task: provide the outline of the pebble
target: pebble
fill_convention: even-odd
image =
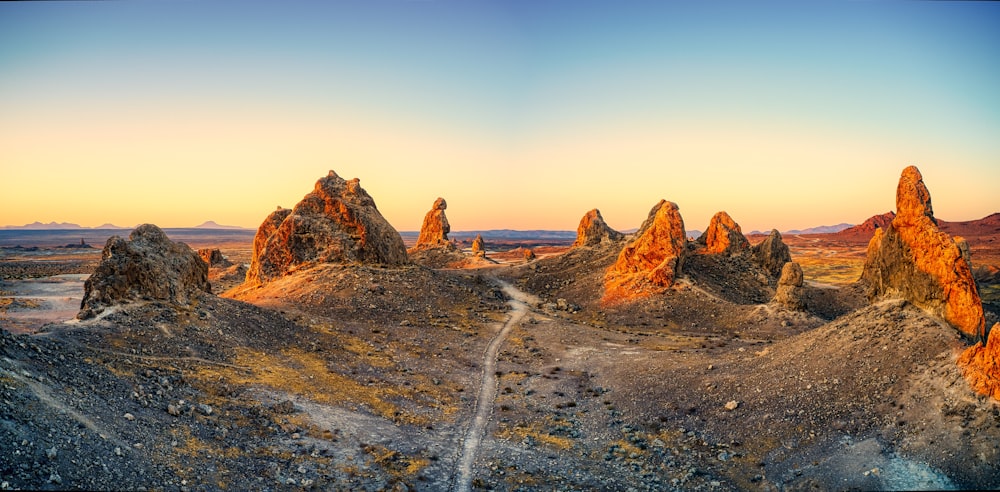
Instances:
[[[197,408],[202,414],[206,415],[210,415],[214,412],[213,411],[212,407],[206,404],[198,404]]]
[[[126,420],[130,421],[134,421],[135,420],[135,416],[133,414],[129,413],[125,413],[123,416]]]
[[[734,400],[727,402],[725,405],[725,409],[730,411],[734,410],[738,407],[739,403],[735,400]]]
[[[179,416],[180,414],[180,409],[176,406],[172,404],[168,404],[167,409],[168,414],[172,415],[173,416]]]
[[[51,449],[46,449],[46,454],[47,458],[51,460],[56,458],[57,456],[57,449],[54,445]]]

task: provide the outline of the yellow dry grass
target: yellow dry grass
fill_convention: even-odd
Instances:
[[[818,257],[800,256],[795,258],[802,268],[805,279],[811,281],[828,284],[841,285],[854,283],[860,278],[864,263],[864,258],[848,258],[840,256]]]
[[[568,437],[552,435],[544,431],[541,422],[535,422],[518,424],[512,427],[508,427],[498,428],[496,432],[497,437],[509,440],[515,440],[519,441],[529,437],[542,444],[561,450],[566,450],[572,447],[573,441]]]

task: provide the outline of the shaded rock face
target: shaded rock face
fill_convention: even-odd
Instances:
[[[602,302],[611,303],[644,297],[664,291],[672,285],[676,276],[680,274],[683,263],[686,246],[686,237],[683,221],[676,204],[662,200],[651,209],[649,215],[631,241],[625,245],[614,264],[605,273],[605,293]]]
[[[772,303],[790,310],[801,310],[805,307],[804,302],[804,279],[803,272],[800,265],[794,262],[786,262],[783,267],[772,302]]]
[[[991,327],[987,343],[977,343],[963,352],[959,357],[957,363],[962,370],[964,376],[973,390],[980,394],[990,396],[1000,401],[1000,322]]]
[[[410,251],[432,248],[445,248],[451,250],[455,249],[454,244],[449,240],[447,235],[450,231],[450,227],[445,212],[447,205],[446,201],[442,198],[437,198],[429,212],[425,215],[418,238],[415,245]]]
[[[127,240],[116,235],[109,238],[102,252],[102,259],[93,273],[85,282],[85,291],[78,318],[87,319],[100,313],[107,307],[132,301],[149,300],[166,301],[178,305],[187,305],[200,295],[211,292],[208,276],[208,265],[187,244],[171,241],[161,229],[151,224],[143,224],[132,231]]]
[[[486,253],[486,247],[483,239],[481,234],[477,234],[472,243],[471,248],[472,253],[476,256],[485,257]]]
[[[625,236],[609,227],[605,222],[598,209],[592,209],[584,215],[579,224],[577,230],[577,238],[571,247],[588,246],[597,246],[621,240]]]
[[[393,267],[408,264],[409,260],[401,237],[379,212],[372,197],[360,186],[358,178],[346,181],[331,170],[327,176],[318,180],[312,192],[308,194],[291,210],[279,208],[265,219],[255,235],[253,255],[246,279],[247,284],[259,285],[301,268],[321,263],[360,264],[375,264]]]
[[[780,233],[774,228],[768,237],[761,242],[751,248],[751,253],[756,263],[762,267],[772,278],[779,278],[785,263],[791,262],[791,258],[789,250],[787,246],[783,241]]]
[[[911,166],[904,169],[897,187],[897,207],[896,216],[888,227],[877,229],[868,246],[866,260],[861,279],[866,285],[869,298],[901,297],[934,316],[942,318],[967,336],[979,340],[984,336],[985,319],[981,301],[968,260],[967,244],[964,255],[962,246],[939,228],[933,216],[930,194],[917,167]]]
[[[713,216],[706,231],[696,241],[703,246],[698,252],[706,254],[740,254],[750,249],[750,244],[743,234],[739,225],[724,211],[720,211]]]
[[[198,254],[209,267],[228,267],[232,265],[222,254],[218,248],[203,248],[198,250]]]

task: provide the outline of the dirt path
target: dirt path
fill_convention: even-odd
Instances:
[[[483,355],[482,372],[482,380],[477,398],[474,416],[463,445],[456,474],[455,490],[463,492],[471,490],[473,475],[473,466],[485,431],[492,415],[497,392],[498,380],[496,374],[497,355],[501,346],[514,326],[518,324],[529,311],[529,303],[538,302],[534,297],[505,282],[497,280],[505,294],[511,298],[509,302],[512,308],[509,319],[489,343]]]

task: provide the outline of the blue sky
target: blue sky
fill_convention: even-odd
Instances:
[[[990,2],[760,2],[424,1],[242,2],[33,2],[0,4],[0,161],[3,167],[0,225],[53,220],[85,224],[154,222],[166,227],[192,225],[208,220],[254,227],[278,204],[291,207],[329,169],[360,179],[391,223],[401,230],[415,230],[437,195],[447,198],[453,229],[516,228],[572,229],[587,210],[597,207],[614,228],[635,228],[661,197],[678,203],[688,228],[700,230],[717,210],[726,210],[746,229],[787,229],[861,220],[893,208],[895,181],[905,165],[916,164],[924,173],[940,218],[966,221],[1000,210],[995,191],[1000,172],[1000,5]]]

